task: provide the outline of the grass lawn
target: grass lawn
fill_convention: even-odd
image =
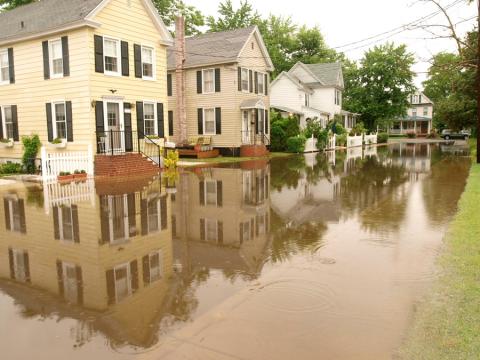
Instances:
[[[204,163],[212,164],[223,163],[233,163],[245,161],[260,160],[265,159],[269,159],[281,157],[286,157],[294,155],[290,153],[272,152],[268,156],[262,157],[224,157],[220,156],[216,158],[203,159],[189,158],[179,158],[181,162]]]
[[[431,293],[419,307],[415,317],[413,326],[407,338],[405,345],[400,354],[402,358],[409,359],[435,360],[450,359],[480,359],[480,165],[473,163],[465,192],[462,196],[459,205],[459,211],[450,226],[445,239],[446,243],[446,250],[439,260],[442,273]],[[470,139],[472,147],[476,140]],[[476,156],[476,152],[472,150],[472,156]]]

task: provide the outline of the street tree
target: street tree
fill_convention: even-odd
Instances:
[[[11,10],[19,6],[25,5],[33,2],[37,0],[0,0],[0,12]]]
[[[193,6],[187,5],[182,0],[153,0],[154,5],[161,16],[166,26],[170,28],[173,34],[173,30],[176,18],[180,15],[184,16],[186,29],[185,30],[186,35],[193,35],[201,33],[201,27],[205,25],[205,18],[200,10],[199,10]]]

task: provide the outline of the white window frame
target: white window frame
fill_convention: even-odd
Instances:
[[[128,209],[128,194],[122,195],[108,195],[108,210],[109,208],[108,214],[109,224],[110,244],[113,245],[122,244],[128,242],[130,238],[129,218]],[[124,231],[124,237],[115,238],[114,223],[114,205],[113,205],[116,198],[120,198],[123,197],[122,202],[123,200],[123,217],[124,225],[123,223]]]
[[[242,222],[242,228],[243,232],[242,233],[242,237],[243,241],[248,241],[252,240],[251,231],[251,222],[249,219],[248,221]]]
[[[8,203],[8,207],[10,224],[10,232],[21,233],[21,218],[19,214],[20,213],[14,214],[14,210],[13,205],[14,207],[14,202],[18,205],[18,200],[16,199],[11,198],[7,198]],[[15,218],[18,218],[18,227],[17,227],[15,222]]]
[[[121,50],[121,40],[113,37],[107,36],[103,38],[103,53],[104,73],[105,75],[116,76],[121,76],[122,72]],[[106,59],[105,48],[105,42],[107,41],[112,41],[116,42],[117,57],[117,72],[107,70],[106,68],[106,64],[105,57]],[[142,72],[143,74],[143,69]]]
[[[50,77],[51,79],[62,78],[64,77],[64,73],[63,70],[64,66],[63,49],[63,45],[61,39],[62,38],[56,38],[48,41],[49,66]],[[60,44],[61,54],[62,64],[62,68],[60,73],[56,74],[54,72],[53,59],[54,61],[53,54],[53,43],[54,43],[57,42]]]
[[[24,261],[26,250],[12,249],[13,257],[13,264],[15,279],[19,281],[26,282],[27,278],[26,277],[26,265],[24,262],[22,268],[19,268],[19,265],[17,260],[17,256],[22,256]]]
[[[214,108],[203,108],[203,135],[216,135],[216,109]],[[206,129],[206,115],[205,117],[206,111],[211,111],[209,110],[213,110],[213,116],[214,128],[213,132],[207,132]]]
[[[79,285],[76,276],[77,276],[76,272],[76,268],[75,264],[62,261],[62,276],[64,292],[64,298],[72,302],[76,303],[78,294],[78,287]],[[68,269],[73,269],[75,274],[75,279],[68,278]],[[68,285],[74,285],[72,287]]]
[[[149,261],[150,282],[151,283],[161,280],[163,277],[163,261],[162,252],[163,251],[160,250],[153,252],[148,255]],[[152,260],[151,262],[152,257],[158,255],[159,262],[157,270],[158,272],[154,278],[152,275],[152,269],[156,269],[152,267]]]
[[[116,303],[117,303],[123,300],[132,294],[131,279],[131,274],[130,263],[123,263],[125,264],[118,265],[113,268],[114,277],[115,293],[115,297]],[[123,268],[126,268],[126,272],[127,274],[126,278],[127,282],[127,293],[129,293],[125,296],[120,298],[118,293],[117,284],[116,271]]]
[[[10,108],[10,112],[12,107],[11,105],[6,105],[4,106],[0,106],[1,107],[2,123],[2,128],[5,140],[6,139],[8,139],[13,141],[13,137],[7,138],[7,125],[5,111],[6,108]],[[12,115],[11,121],[12,127],[13,125],[13,117]]]
[[[74,233],[73,214],[72,207],[70,206],[64,206],[69,208],[70,212],[70,220],[69,218],[71,225],[71,238],[69,239],[65,239],[64,232],[63,206],[59,206],[58,208],[57,206],[57,211],[59,230],[59,234],[60,240],[65,242],[68,243],[73,243],[74,241]]]
[[[210,68],[206,69],[202,69],[202,94],[212,94],[216,92],[215,79],[215,69],[213,68]],[[212,78],[213,80],[213,90],[207,92],[205,89],[205,73],[208,72],[212,72],[213,76]]]
[[[204,181],[204,204],[207,206],[218,206],[218,184],[216,180],[215,180],[208,179]],[[210,203],[206,200],[208,200],[207,188],[207,184],[212,184],[210,183],[214,183],[215,189],[215,201],[214,203]]]
[[[56,105],[60,105],[61,103],[64,107],[65,115],[65,138],[60,138],[66,140],[68,137],[67,117],[66,108],[66,101],[64,100],[57,100],[51,102],[52,110],[52,120],[53,138],[55,139],[59,138],[58,135],[57,128],[56,109]]]
[[[142,79],[151,81],[156,79],[156,56],[155,47],[150,45],[141,45],[141,63]],[[152,76],[148,76],[144,75],[144,71],[143,66],[144,63],[143,58],[143,51],[144,49],[148,49],[152,51]]]
[[[266,122],[265,111],[267,109],[263,108],[258,108],[257,111],[257,122],[259,122],[261,117],[263,120],[263,124],[262,133],[260,134],[264,135],[266,134],[265,130],[266,126],[265,125]]]
[[[412,117],[417,117],[417,109],[415,108],[416,109],[412,109]]]
[[[257,73],[257,82],[258,94],[266,95],[265,94],[265,77],[266,73],[258,72]],[[262,84],[263,88],[261,92],[260,90],[260,77],[261,79]]]
[[[2,81],[1,74],[1,70],[2,68],[0,63],[0,85],[5,85],[10,84],[10,75],[9,71],[8,74],[7,79],[3,79]],[[6,68],[9,69],[10,67],[8,55],[8,49],[4,48],[6,49],[0,49],[0,55],[6,55],[7,60],[6,65],[7,63]],[[5,66],[2,67],[5,68]]]
[[[160,198],[156,197],[147,200],[147,222],[148,234],[151,234],[156,233],[161,231],[161,203]],[[157,228],[155,229],[151,229],[150,215],[150,205],[149,207],[151,201],[156,201],[156,205],[157,215],[156,213],[157,221]]]
[[[337,89],[335,89],[335,105],[341,106],[341,91]]]
[[[145,133],[145,136],[158,136],[158,128],[157,109],[157,104],[155,101],[151,100],[144,100],[143,103],[143,115],[144,129],[144,133],[145,131],[145,104],[152,105],[153,105],[154,111],[154,120],[153,118],[154,124],[154,133],[148,135]]]
[[[423,109],[423,114],[424,116],[428,116],[429,110],[427,106],[424,106]]]
[[[210,242],[218,242],[218,220],[204,218],[204,227],[205,237],[205,241]],[[208,228],[209,224],[212,225],[214,225],[215,229],[215,238],[209,238],[208,235]]]
[[[250,91],[250,82],[249,69],[247,68],[241,67],[241,86],[242,92],[249,93]],[[243,80],[244,69],[246,72],[247,82],[248,84],[247,89],[245,89],[243,88],[244,78]]]

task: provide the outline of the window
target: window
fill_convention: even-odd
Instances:
[[[218,222],[215,220],[209,219],[205,219],[205,237],[206,241],[212,241],[216,242],[218,237]]]
[[[120,55],[120,42],[121,41],[107,38],[104,38],[104,60],[105,72],[116,75],[120,75],[120,63],[119,59]]]
[[[142,53],[141,57],[142,61],[142,74],[143,78],[152,79],[154,78],[154,49],[150,47],[142,46],[141,53]]]
[[[341,92],[339,90],[335,90],[335,104],[337,105],[341,105]]]
[[[69,206],[62,206],[57,208],[58,213],[58,217],[59,231],[60,239],[66,241],[74,241],[73,224],[73,219],[72,208]]]
[[[115,294],[116,302],[119,302],[130,295],[132,293],[131,282],[131,277],[130,268],[129,264],[126,264],[115,267],[114,272],[115,290]]]
[[[161,223],[160,214],[161,213],[160,206],[160,199],[156,198],[149,201],[148,200],[147,209],[147,210],[148,233],[152,233],[156,232],[160,230]]]
[[[147,136],[157,135],[155,123],[156,123],[155,114],[155,103],[150,103],[144,102],[144,131]]]
[[[264,94],[265,92],[265,75],[262,73],[257,73],[258,85],[258,93],[260,94]]]
[[[310,102],[309,99],[310,101],[309,96],[309,94],[305,93],[305,106],[308,107],[310,106]]]
[[[241,237],[242,241],[247,241],[252,240],[251,235],[251,222],[249,221],[247,221],[240,224],[241,228]]]
[[[3,84],[10,83],[9,68],[8,52],[6,49],[0,51],[0,84]]]
[[[2,107],[3,128],[3,132],[5,139],[13,139],[14,137],[14,125],[12,111],[11,105]]]
[[[241,87],[242,91],[244,91],[248,92],[249,90],[249,70],[245,68],[241,68]]]
[[[25,282],[29,281],[28,276],[28,270],[29,266],[28,261],[28,256],[26,251],[22,250],[12,249],[13,255],[13,264],[14,276],[15,280],[22,281],[20,282]]]
[[[53,111],[53,118],[55,122],[54,124],[53,131],[54,138],[67,139],[66,113],[65,104],[64,102],[53,103],[52,109]]]
[[[215,110],[216,109],[213,108],[209,109],[204,109],[204,118],[203,116],[204,122],[204,134],[207,135],[215,135],[216,133],[215,118]]]
[[[62,261],[62,278],[64,293],[64,298],[68,301],[72,303],[78,303],[79,300],[78,295],[79,288],[81,285],[78,279],[77,268],[74,264],[67,263]]]
[[[205,188],[205,204],[208,205],[217,205],[217,181],[213,180],[206,180],[204,184]]]
[[[417,116],[417,109],[413,109],[412,112],[412,116],[415,117]]]
[[[264,215],[257,215],[256,218],[256,234],[258,235],[265,234],[266,232],[266,225],[267,223],[266,214],[262,214]]]
[[[424,107],[423,110],[423,114],[424,116],[428,116],[429,110],[428,112],[428,107]]]
[[[130,237],[129,221],[128,206],[128,202],[127,195],[122,195],[108,196],[108,211],[109,220],[108,218],[109,226],[110,242],[113,244],[123,243],[127,241]]]
[[[203,93],[214,93],[215,91],[215,70],[213,69],[208,69],[206,70],[202,70],[203,86]]]
[[[50,77],[53,78],[63,77],[63,58],[62,43],[60,39],[49,41],[49,54],[50,56],[49,60],[50,64]]]
[[[7,204],[8,214],[6,217],[9,226],[7,226],[8,229],[13,232],[22,232],[22,216],[19,201],[12,199],[6,199],[5,205],[6,204]]]
[[[150,275],[150,283],[161,279],[162,277],[162,269],[161,252],[154,252],[156,253],[152,253],[149,255]]]
[[[258,127],[259,133],[264,134],[265,132],[265,110],[263,109],[258,109]]]

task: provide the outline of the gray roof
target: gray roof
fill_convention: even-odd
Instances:
[[[208,33],[192,37],[186,38],[186,59],[184,65],[187,68],[220,63],[236,62],[241,50],[256,27],[252,26],[245,28],[221,32]],[[174,47],[168,50],[168,69],[175,69],[175,56]]]
[[[41,0],[0,14],[0,41],[42,32],[47,31],[83,20],[86,16],[100,4],[103,0]],[[21,22],[24,22],[24,28],[21,27]]]
[[[321,63],[317,64],[304,64],[304,66],[308,68],[321,82],[328,86],[334,86],[338,85],[339,80],[339,76],[342,68],[341,63]]]

